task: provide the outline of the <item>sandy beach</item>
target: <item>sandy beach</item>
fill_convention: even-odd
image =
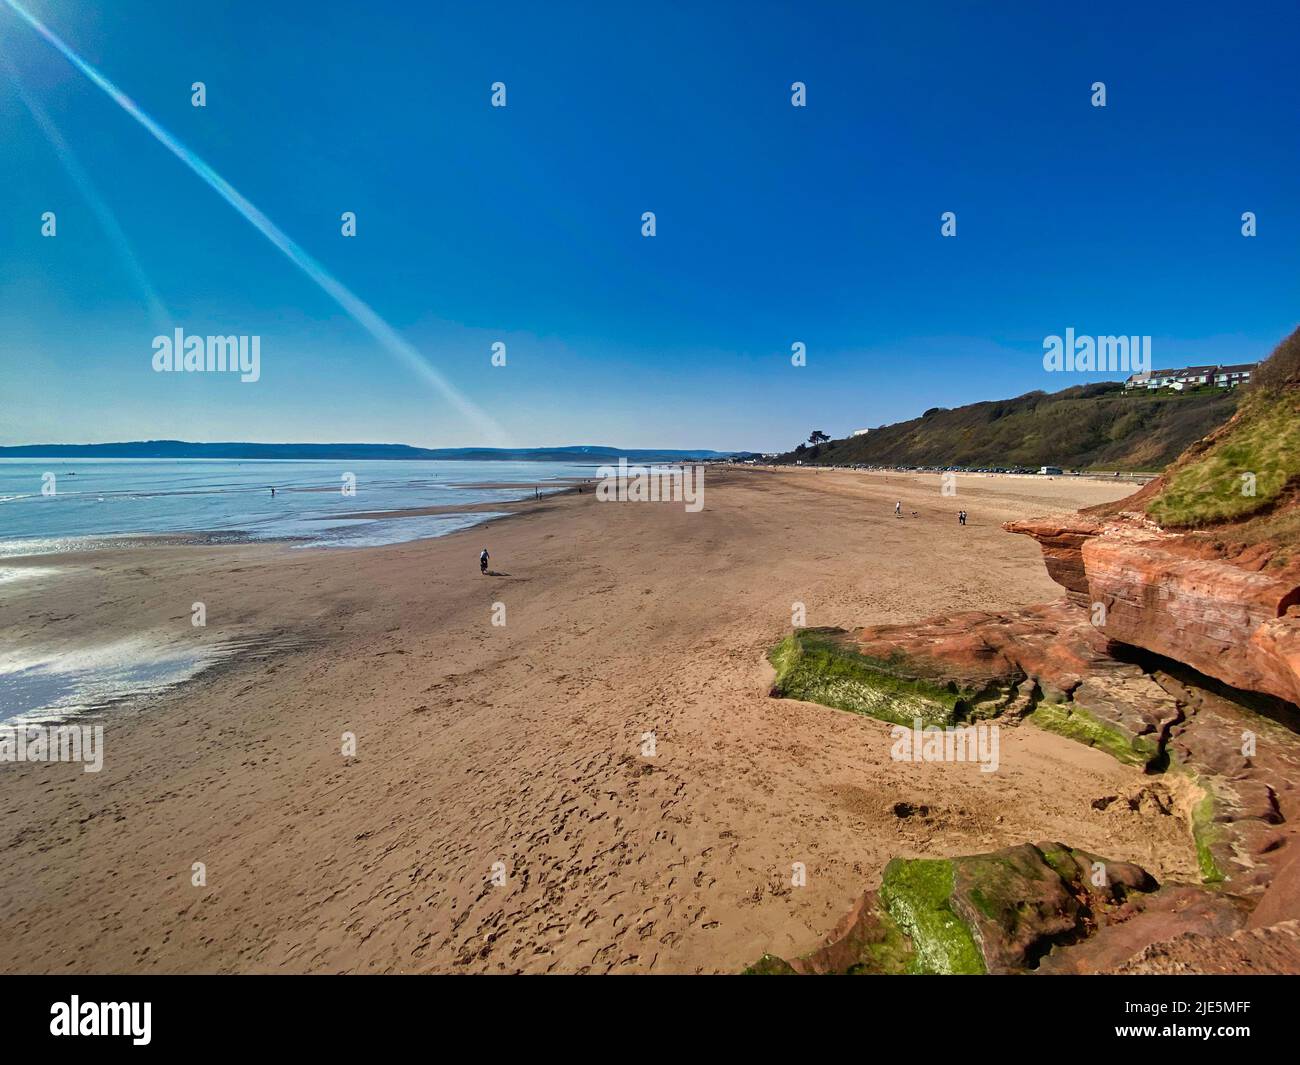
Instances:
[[[791,629],[793,604],[805,604],[808,624],[851,627],[961,610],[1013,607],[1059,598],[1032,540],[1003,532],[1000,522],[1119,499],[1133,487],[1075,478],[959,477],[957,499],[941,497],[938,476],[837,471],[708,470],[702,512],[669,503],[600,503],[589,493],[543,497],[510,517],[439,539],[361,550],[295,550],[283,545],[143,546],[5,561],[52,572],[8,583],[0,607],[0,642],[9,653],[65,653],[132,642],[173,649],[226,645],[224,661],[178,688],[103,711],[105,766],[97,775],[70,764],[0,765],[0,907],[6,972],[736,972],[767,950],[791,957],[814,947],[892,856],[947,856],[1048,839],[1140,864],[1158,877],[1195,877],[1195,858],[1185,822],[1147,803],[1092,803],[1137,794],[1147,781],[1106,755],[1028,726],[1003,730],[1000,768],[891,761],[890,725],[831,708],[769,698],[766,651]],[[493,576],[478,574],[480,547],[491,550]],[[790,886],[793,862],[807,866],[807,886]],[[193,603],[205,603],[207,626],[191,625]],[[206,886],[192,886],[193,863],[206,866]],[[356,757],[342,755],[344,733],[356,735]]]

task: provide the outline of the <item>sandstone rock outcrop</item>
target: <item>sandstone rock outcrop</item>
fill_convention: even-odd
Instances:
[[[771,656],[778,673],[771,693],[853,710],[903,725],[946,726],[993,717],[1021,720],[1100,748],[1127,763],[1146,767],[1159,757],[1168,728],[1180,717],[1177,702],[1140,667],[1111,657],[1107,641],[1080,609],[1063,602],[1006,612],[972,612],[905,625],[873,626],[851,632],[833,629],[801,630],[785,640]]]
[[[1293,920],[1264,928],[1240,930],[1224,937],[1196,932],[1184,932],[1172,940],[1153,942],[1139,953],[1107,971],[1119,975],[1268,975],[1300,972],[1300,921]]]
[[[1007,530],[1028,535],[1040,543],[1050,576],[1065,588],[1070,600],[1096,614],[1100,629],[1108,638],[1172,658],[1237,688],[1264,692],[1300,704],[1300,581],[1288,572],[1281,576],[1194,554],[1183,537],[1124,519],[1103,523],[1081,517],[1072,527],[1056,519],[1007,523]]]
[[[883,871],[880,889],[865,893],[818,950],[792,961],[766,956],[749,970],[758,973],[928,973],[1295,972],[1292,938],[1269,929],[1300,916],[1300,710],[1264,696],[1255,698],[1174,664],[1117,660],[1113,645],[1080,606],[1064,601],[1006,613],[978,612],[910,624],[795,632],[772,656],[778,668],[773,694],[805,698],[907,725],[952,726],[987,718],[1048,728],[1152,772],[1172,774],[1191,785],[1195,798],[1188,814],[1188,845],[1195,850],[1202,883],[1156,885],[1136,866],[1104,861],[1108,879],[1099,895],[1087,874],[1095,858],[1056,844],[1025,845],[990,854],[938,860],[895,860]]]
[[[1157,885],[1143,869],[1129,863],[1108,861],[1055,841],[948,859],[893,860],[885,869],[880,890],[866,892],[831,934],[824,945],[806,956],[788,961],[767,954],[747,970],[753,974],[1007,974],[1031,968],[1058,944],[1078,942],[1137,911]]]

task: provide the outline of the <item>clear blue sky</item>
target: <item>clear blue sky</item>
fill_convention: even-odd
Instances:
[[[1258,359],[1300,321],[1300,9],[1296,4],[974,3],[635,4],[342,2],[22,0],[30,11],[204,160],[389,323],[519,446],[569,444],[773,449],[791,447],[816,427],[837,435],[946,406],[1080,383],[1042,370],[1042,338],[1052,333],[1151,334],[1158,365]],[[383,348],[283,254],[0,1],[0,443],[158,438],[401,442],[438,447],[488,442],[439,392]],[[197,374],[154,374],[149,366],[160,314],[168,328],[262,336],[262,379],[254,385]],[[958,237],[940,238],[940,213],[957,212]],[[356,211],[359,236],[341,237],[339,215]],[[1256,211],[1260,235],[1242,238],[1240,214]],[[490,84],[506,82],[508,107],[490,107]],[[191,82],[206,82],[208,107],[191,107]],[[58,237],[41,237],[42,212],[57,212]],[[794,80],[807,83],[807,108],[789,105]],[[507,342],[507,367],[489,365],[493,341]],[[1092,82],[1107,83],[1107,108],[1090,106]],[[790,366],[791,342],[807,344],[808,366]],[[639,235],[645,210],[657,212],[658,236]],[[15,84],[49,120],[44,130]]]

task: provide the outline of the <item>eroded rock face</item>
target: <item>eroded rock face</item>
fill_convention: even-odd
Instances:
[[[1193,932],[1207,939],[1230,936],[1242,928],[1248,907],[1234,897],[1193,885],[1170,884],[1149,895],[1130,896],[1123,913],[1118,913],[1087,940],[1055,949],[1041,961],[1036,971],[1040,975],[1088,975],[1109,971],[1154,945]]]
[[[1248,669],[1260,678],[1259,690],[1270,692],[1300,705],[1300,607],[1289,605],[1285,615],[1262,622],[1251,634],[1246,656]]]
[[[1265,895],[1257,901],[1276,919],[1300,918],[1300,897],[1268,899],[1275,886],[1289,896],[1295,882],[1280,876],[1280,871],[1293,861],[1300,844],[1300,795],[1296,794],[1300,776],[1300,743],[1289,726],[1297,725],[1297,714],[1287,714],[1288,721],[1276,721],[1264,717],[1223,696],[1158,671],[1152,677],[1182,708],[1182,719],[1171,728],[1167,745],[1171,767],[1192,777],[1204,791],[1204,797],[1194,813],[1192,827],[1203,877],[1208,883],[1224,883],[1243,896]]]
[[[1007,530],[1032,536],[1042,547],[1049,574],[1066,589],[1071,600],[1093,611],[1100,604],[1098,619],[1105,637],[1172,658],[1234,687],[1262,692],[1300,704],[1300,587],[1294,579],[1201,556],[1181,537],[1126,518],[1104,523],[1082,516],[1073,524],[1057,519],[1007,523]]]
[[[1300,973],[1300,921],[1293,920],[1265,927],[1238,931],[1225,937],[1187,931],[1170,940],[1153,942],[1138,954],[1107,971],[1119,975],[1267,975]]]
[[[1088,616],[1065,602],[998,612],[979,611],[926,619],[912,624],[871,626],[852,631],[851,638],[859,653],[879,660],[895,662],[908,674],[925,676],[937,683],[952,683],[964,690],[1013,685],[1027,677],[1041,678],[1049,689],[1058,692],[1071,692],[1102,662],[1108,660],[1105,637],[1086,623]]]
[[[1101,531],[1102,523],[1077,514],[1068,516],[1009,522],[1002,526],[1009,531],[1029,535],[1040,544],[1048,575],[1065,589],[1078,604],[1089,604],[1091,600],[1082,555],[1082,545]]]
[[[1112,862],[1053,842],[1035,845],[1024,844],[987,855],[954,859],[954,884],[949,906],[971,930],[989,973],[1002,974],[1030,969],[1058,942],[1082,939],[1107,922],[1132,894],[1153,891],[1156,882],[1142,869],[1130,863]]]
[[[879,891],[865,893],[818,950],[791,962],[767,955],[748,970],[754,974],[907,973],[932,974],[1001,974],[1029,970],[1059,944],[1081,942],[1113,922],[1127,920],[1157,885],[1143,869],[1129,863],[1109,861],[1055,842],[1017,845],[994,852],[948,859],[896,859],[886,867]]]

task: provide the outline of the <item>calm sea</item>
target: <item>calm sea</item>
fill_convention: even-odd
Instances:
[[[591,466],[525,462],[388,461],[72,460],[0,460],[0,558],[81,549],[113,536],[140,534],[212,534],[231,539],[287,539],[309,547],[375,546],[443,535],[492,517],[491,511],[377,518],[348,517],[353,513],[500,503],[532,497],[534,483],[557,489],[565,478],[594,476]],[[502,488],[473,487],[483,482],[531,486]],[[353,495],[343,492],[348,484],[356,485]]]

